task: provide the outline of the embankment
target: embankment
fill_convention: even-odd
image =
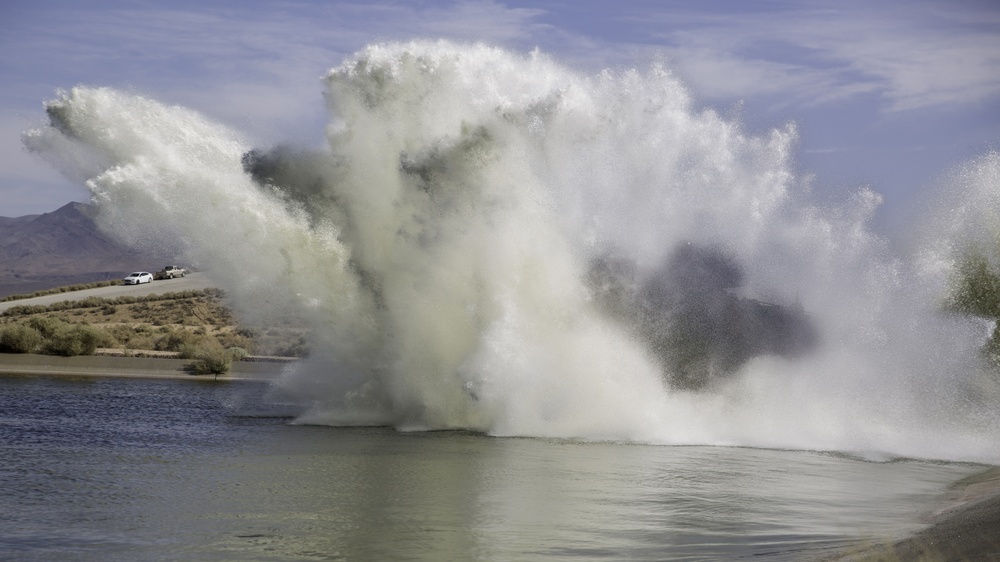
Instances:
[[[0,353],[0,375],[29,375],[95,377],[116,377],[198,379],[211,380],[216,378],[212,375],[194,375],[188,370],[189,360],[159,357],[120,357],[105,355],[63,357],[48,355]],[[260,361],[238,361],[233,364],[230,372],[217,378],[229,380],[272,380],[280,376],[288,362]]]
[[[875,544],[865,548],[853,549],[834,559],[843,562],[873,562],[906,561],[943,562],[1000,561],[1000,467],[996,467],[964,479],[954,484],[945,503],[928,516],[929,526],[909,537],[891,543]]]

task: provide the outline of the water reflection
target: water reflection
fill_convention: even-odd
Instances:
[[[748,556],[796,560],[866,540],[898,536],[919,527],[919,516],[950,483],[979,469],[971,465],[909,461],[875,463],[831,454],[735,448],[673,447],[489,437],[463,432],[400,433],[385,428],[339,428],[289,425],[284,418],[242,416],[223,406],[248,389],[231,385],[205,386],[159,381],[102,381],[94,383],[0,379],[0,454],[2,458],[0,548],[22,560],[48,560],[72,553],[75,559],[321,560],[728,559]]]
[[[266,552],[294,559],[344,556],[349,559],[442,560],[506,560],[555,558],[594,559],[730,558],[748,556],[795,559],[863,541],[902,535],[918,527],[917,515],[951,481],[973,471],[975,467],[907,462],[878,464],[824,454],[765,450],[596,444],[524,439],[497,439],[462,433],[399,434],[385,429],[343,429],[275,426],[268,439],[213,467],[201,465],[193,480],[213,483],[207,496],[202,485],[181,503],[189,510],[181,519],[199,518],[216,532],[207,549],[247,557]]]

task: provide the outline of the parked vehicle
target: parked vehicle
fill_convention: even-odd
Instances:
[[[134,272],[129,275],[123,279],[123,283],[127,285],[136,285],[144,283],[151,283],[153,280],[153,275],[148,272]]]
[[[184,277],[186,274],[186,269],[173,265],[169,265],[156,273],[155,278],[158,279],[172,279],[176,277]]]

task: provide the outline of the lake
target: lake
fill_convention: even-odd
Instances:
[[[735,559],[802,560],[909,534],[922,526],[921,519],[941,501],[949,483],[982,470],[980,465],[898,459],[881,463],[833,453],[724,447],[674,446],[495,437],[465,432],[403,432],[381,427],[334,427],[294,425],[277,404],[270,404],[262,383],[92,378],[9,377],[0,377],[0,558],[14,560],[621,560],[720,560]]]

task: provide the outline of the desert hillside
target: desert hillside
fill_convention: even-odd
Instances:
[[[133,270],[147,270],[154,271],[175,260],[173,256],[143,255],[119,244],[99,231],[93,219],[94,207],[83,203],[71,202],[53,212],[19,217],[0,217],[0,297],[31,292],[64,285],[120,278]]]
[[[96,348],[118,350],[127,355],[159,352],[192,356],[203,348],[231,349],[238,348],[245,354],[268,356],[297,357],[306,354],[306,332],[292,322],[278,322],[265,327],[246,326],[238,322],[226,305],[224,292],[211,289],[171,292],[141,296],[123,296],[108,298],[91,297],[75,300],[67,293],[67,300],[50,305],[15,305],[0,314],[0,352],[76,355],[93,353]]]

